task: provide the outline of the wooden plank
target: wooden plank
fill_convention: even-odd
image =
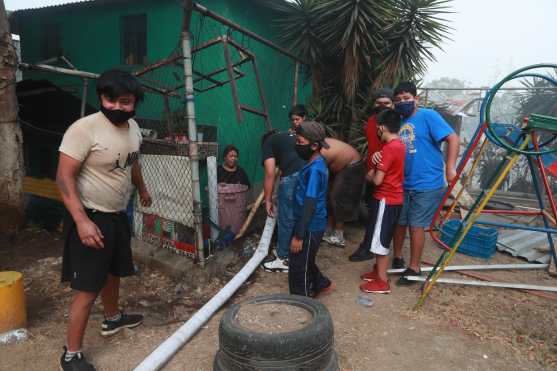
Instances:
[[[33,195],[57,201],[62,202],[62,198],[61,197],[57,186],[54,180],[48,178],[44,178],[40,179],[31,177],[24,177],[23,184],[23,192]]]

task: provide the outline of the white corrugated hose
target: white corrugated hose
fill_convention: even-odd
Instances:
[[[183,325],[173,334],[156,348],[153,352],[136,367],[134,371],[151,371],[161,369],[174,355],[183,346],[192,338],[195,334],[211,317],[241,286],[251,275],[264,259],[267,256],[276,221],[272,218],[268,217],[257,249],[252,257],[245,265],[226,285]]]

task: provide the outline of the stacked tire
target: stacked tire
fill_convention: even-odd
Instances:
[[[215,357],[213,371],[280,371],[339,371],[337,354],[334,349],[334,336],[333,323],[329,312],[325,306],[316,300],[306,297],[283,294],[274,294],[253,298],[231,306],[222,317],[219,328],[219,343],[220,347]],[[291,305],[302,309],[308,312],[310,319],[302,328],[298,328],[292,331],[276,333],[256,332],[241,326],[237,318],[239,311],[246,305],[259,305],[261,304],[272,304]]]

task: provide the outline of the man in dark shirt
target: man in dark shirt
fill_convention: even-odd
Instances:
[[[277,234],[278,238],[276,254],[276,259],[263,264],[264,270],[275,272],[288,272],[288,256],[293,230],[295,223],[293,205],[294,189],[298,173],[305,165],[305,161],[299,157],[295,149],[296,141],[295,129],[303,122],[307,115],[306,108],[300,104],[292,108],[289,115],[293,127],[287,132],[274,133],[268,137],[264,137],[262,145],[262,159],[265,170],[264,187],[265,204],[268,215],[277,218]],[[277,168],[282,172],[277,193],[278,203],[278,210],[275,214],[275,207],[272,200]]]

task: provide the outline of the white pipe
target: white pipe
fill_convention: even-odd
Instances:
[[[499,282],[468,280],[445,278],[440,278],[435,281],[438,283],[445,283],[462,285],[491,287],[504,288],[520,289],[525,290],[533,290],[546,291],[557,292],[557,287],[543,286],[536,285],[522,284],[503,282]],[[406,276],[407,279],[411,281],[416,281],[425,282],[427,278],[419,276]]]
[[[215,156],[208,156],[207,159],[208,188],[209,202],[209,212],[210,220],[214,223],[218,225],[219,224],[218,197],[218,187],[217,164],[217,160]],[[214,242],[218,238],[219,232],[217,228],[211,224],[211,238]]]
[[[268,217],[257,249],[252,257],[246,264],[220,291],[173,334],[161,344],[145,359],[133,370],[138,371],[151,371],[158,370],[163,367],[184,344],[190,340],[193,336],[211,317],[240,287],[251,275],[263,260],[267,256],[270,242],[275,225],[275,219]]]
[[[199,261],[199,265],[203,267],[205,263],[202,224],[202,211],[199,168],[199,156],[198,137],[196,124],[194,88],[193,83],[193,64],[191,50],[191,34],[186,30],[182,32],[182,48],[185,86],[186,116],[188,125],[189,149],[193,195],[193,209],[195,230],[196,238],[195,238],[197,257]]]
[[[543,269],[547,268],[550,264],[494,264],[490,265],[471,265],[451,266],[447,266],[443,271],[455,271],[478,270],[505,270],[509,269],[512,270],[535,269]],[[406,269],[389,269],[387,272],[390,274],[403,273]],[[433,270],[433,267],[422,267],[421,270],[423,272],[429,272]]]

